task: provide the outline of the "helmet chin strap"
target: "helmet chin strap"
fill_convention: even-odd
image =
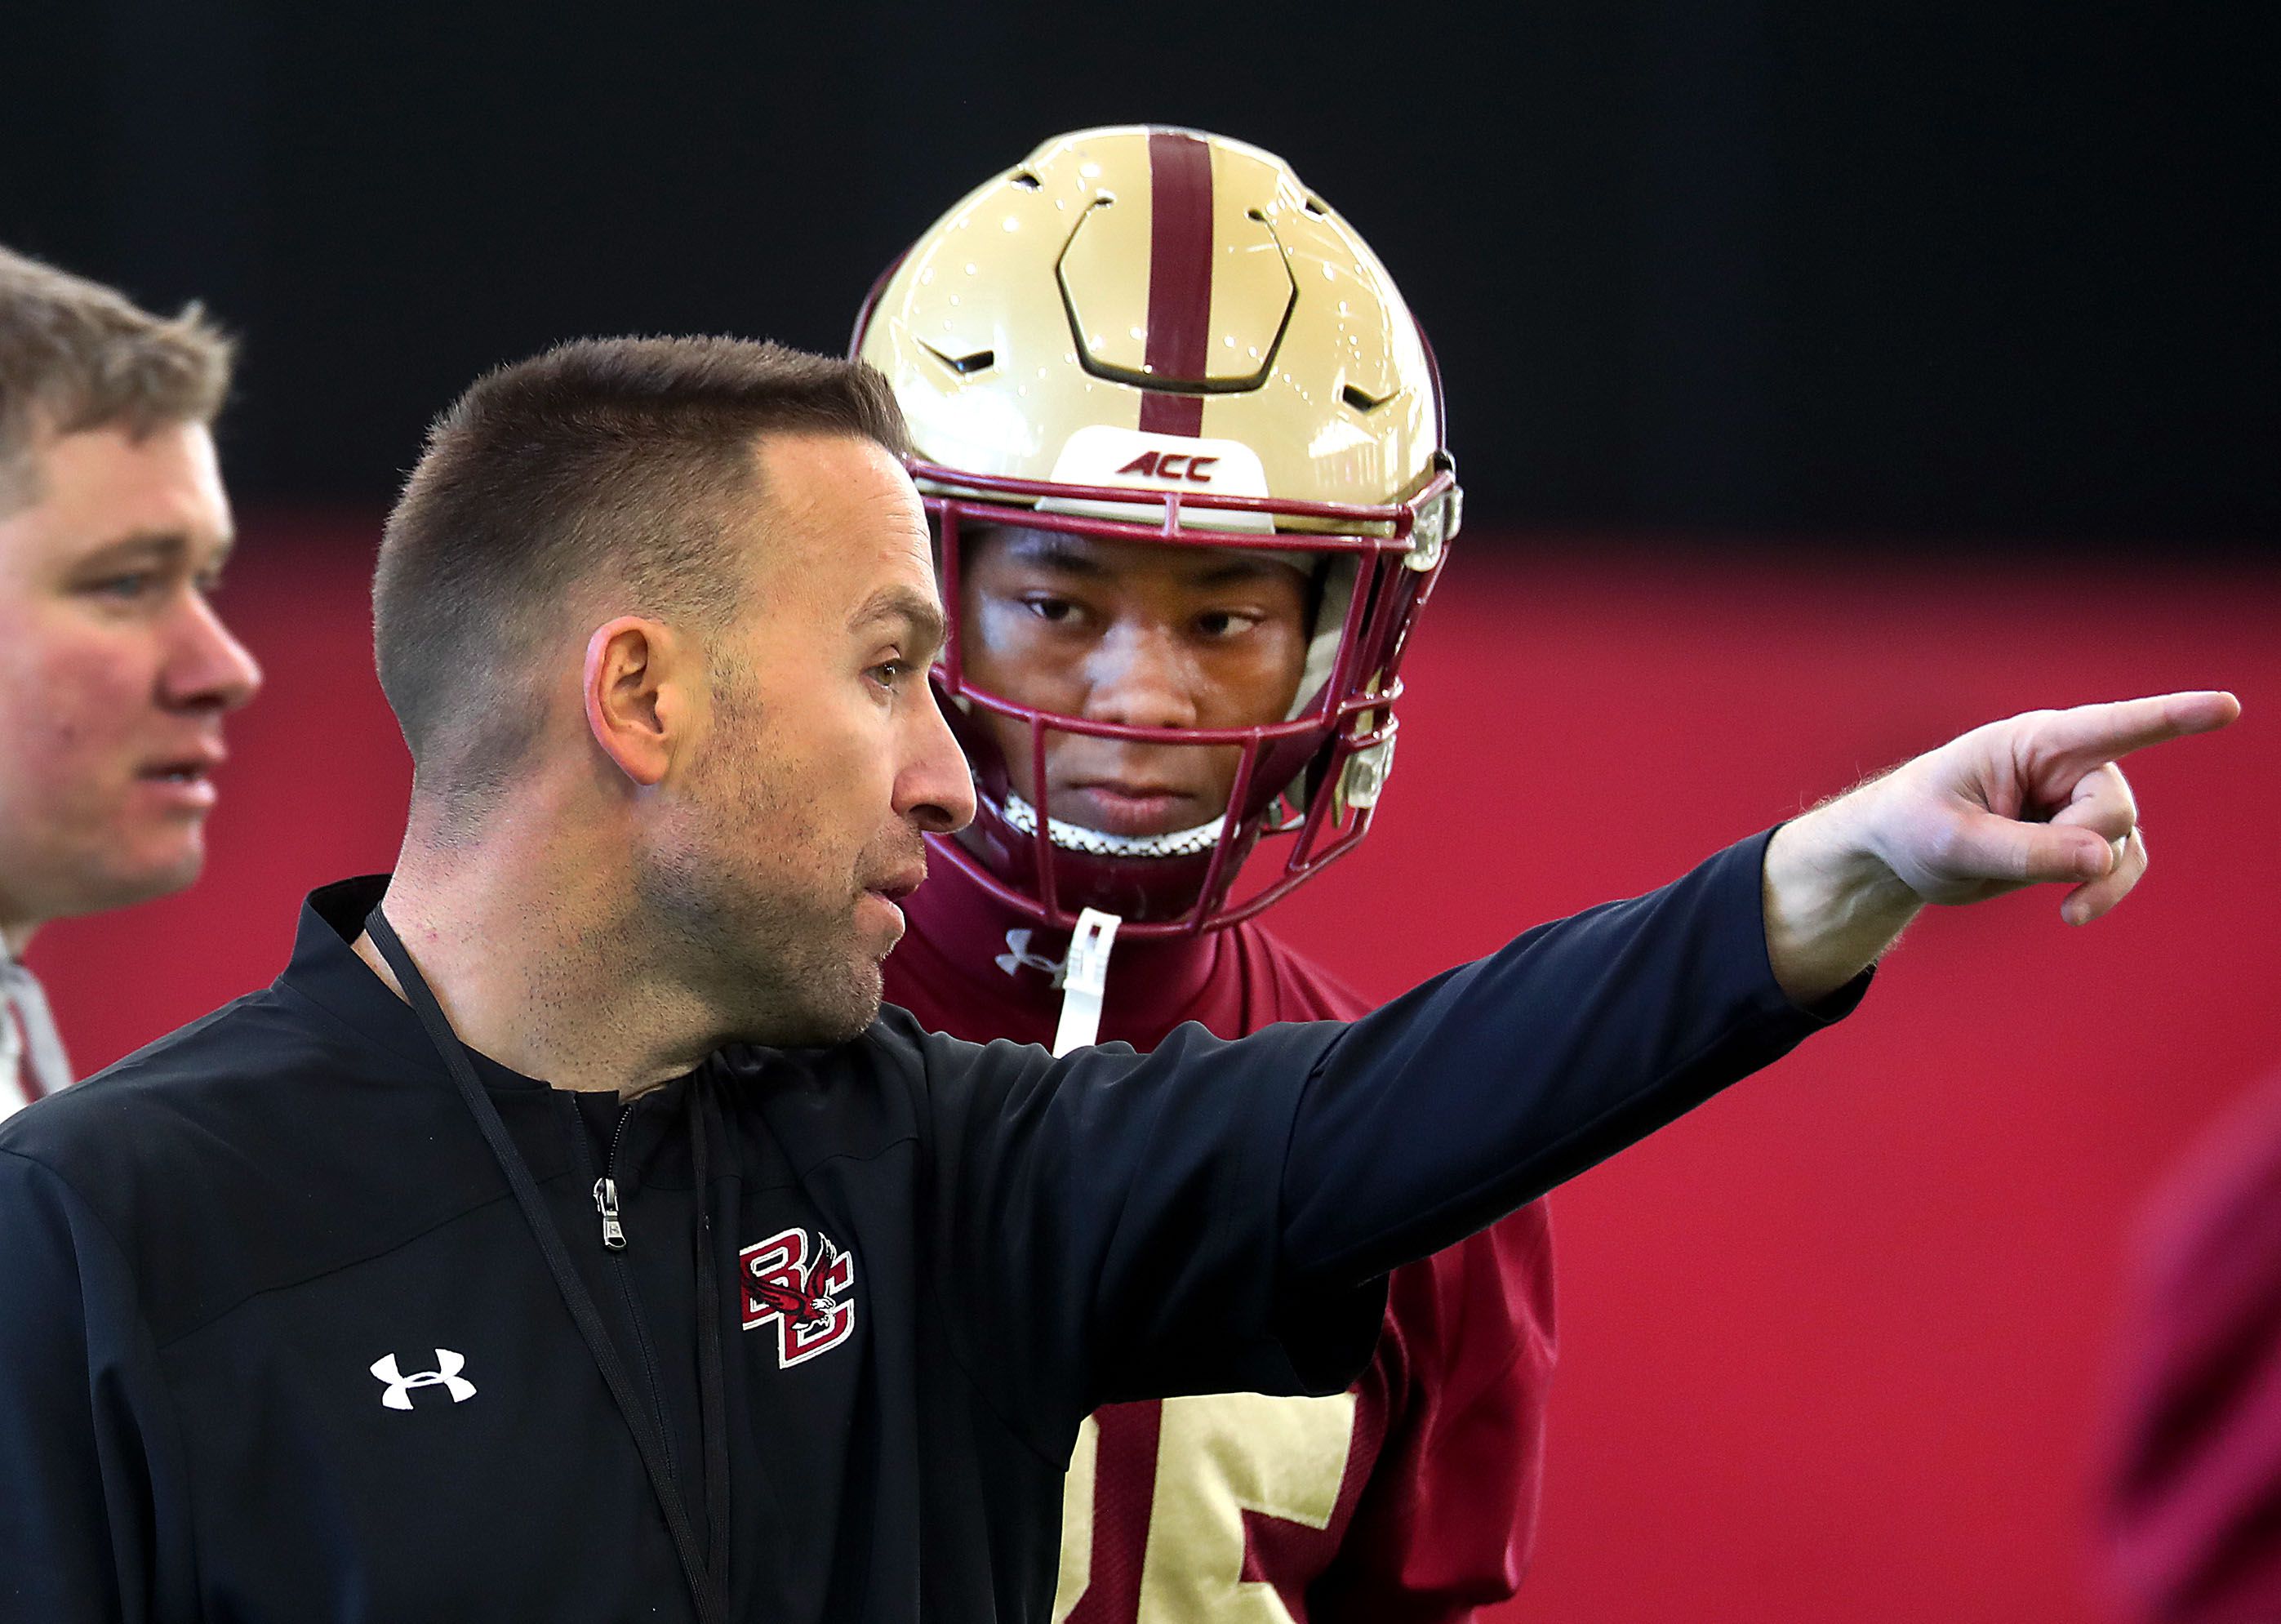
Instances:
[[[1095,1042],[1100,1026],[1109,962],[1121,916],[1089,907],[1082,910],[1070,942],[1063,971],[1063,998],[1052,1052],[1057,1057]]]
[[[1224,816],[1189,828],[1153,835],[1124,835],[1090,829],[1056,817],[1048,818],[1048,837],[1055,847],[1094,856],[1145,858],[1191,856],[1210,851],[1222,832],[1226,821]],[[1020,835],[1035,834],[1037,811],[1026,800],[1009,788],[1000,808],[1009,826]]]

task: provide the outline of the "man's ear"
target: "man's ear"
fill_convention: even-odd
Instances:
[[[692,725],[692,649],[663,622],[623,615],[599,626],[588,639],[582,675],[582,698],[589,730],[600,749],[632,783],[647,788],[661,782]]]

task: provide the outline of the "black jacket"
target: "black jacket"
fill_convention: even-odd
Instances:
[[[1353,1024],[1285,1025],[1231,1044],[1184,1026],[1149,1057],[1111,1045],[1055,1063],[1040,1049],[931,1036],[892,1008],[858,1040],[824,1052],[730,1051],[627,1108],[474,1061],[646,1407],[733,1620],[1043,1620],[1054,1589],[1062,1474],[1079,1419],[1106,1401],[1216,1389],[1335,1391],[1366,1359],[1381,1311],[1375,1276],[1489,1222],[1780,1055],[1819,1024],[1775,987],[1762,945],[1759,837],[1654,893],[1543,928]],[[366,879],[315,893],[282,978],[0,1128],[0,1618],[8,1620],[610,1620],[692,1618],[692,1597],[634,1444],[491,1153],[417,1020],[347,948],[383,882]],[[702,1379],[700,1256],[721,1304],[711,1388]],[[692,1169],[694,1135],[706,1135],[711,1235],[700,1234]],[[594,1189],[607,1171],[626,1246],[607,1249]]]

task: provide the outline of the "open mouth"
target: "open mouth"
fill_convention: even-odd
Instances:
[[[152,762],[139,769],[135,777],[166,800],[195,808],[212,807],[217,796],[212,774],[225,758],[219,747]]]
[[[862,894],[864,900],[880,906],[869,911],[877,916],[883,909],[892,934],[886,950],[891,950],[894,942],[900,940],[909,925],[900,904],[916,890],[924,877],[924,869],[919,868],[865,886]]]
[[[924,878],[924,869],[920,867],[864,887],[868,893],[878,896],[892,903],[899,904],[916,890]]]

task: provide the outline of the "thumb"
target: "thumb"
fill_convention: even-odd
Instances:
[[[2091,830],[2076,826],[2017,821],[1976,808],[1965,814],[1945,855],[1952,881],[2013,884],[2076,883],[2104,877],[2114,863],[2114,851],[2106,840]]]

